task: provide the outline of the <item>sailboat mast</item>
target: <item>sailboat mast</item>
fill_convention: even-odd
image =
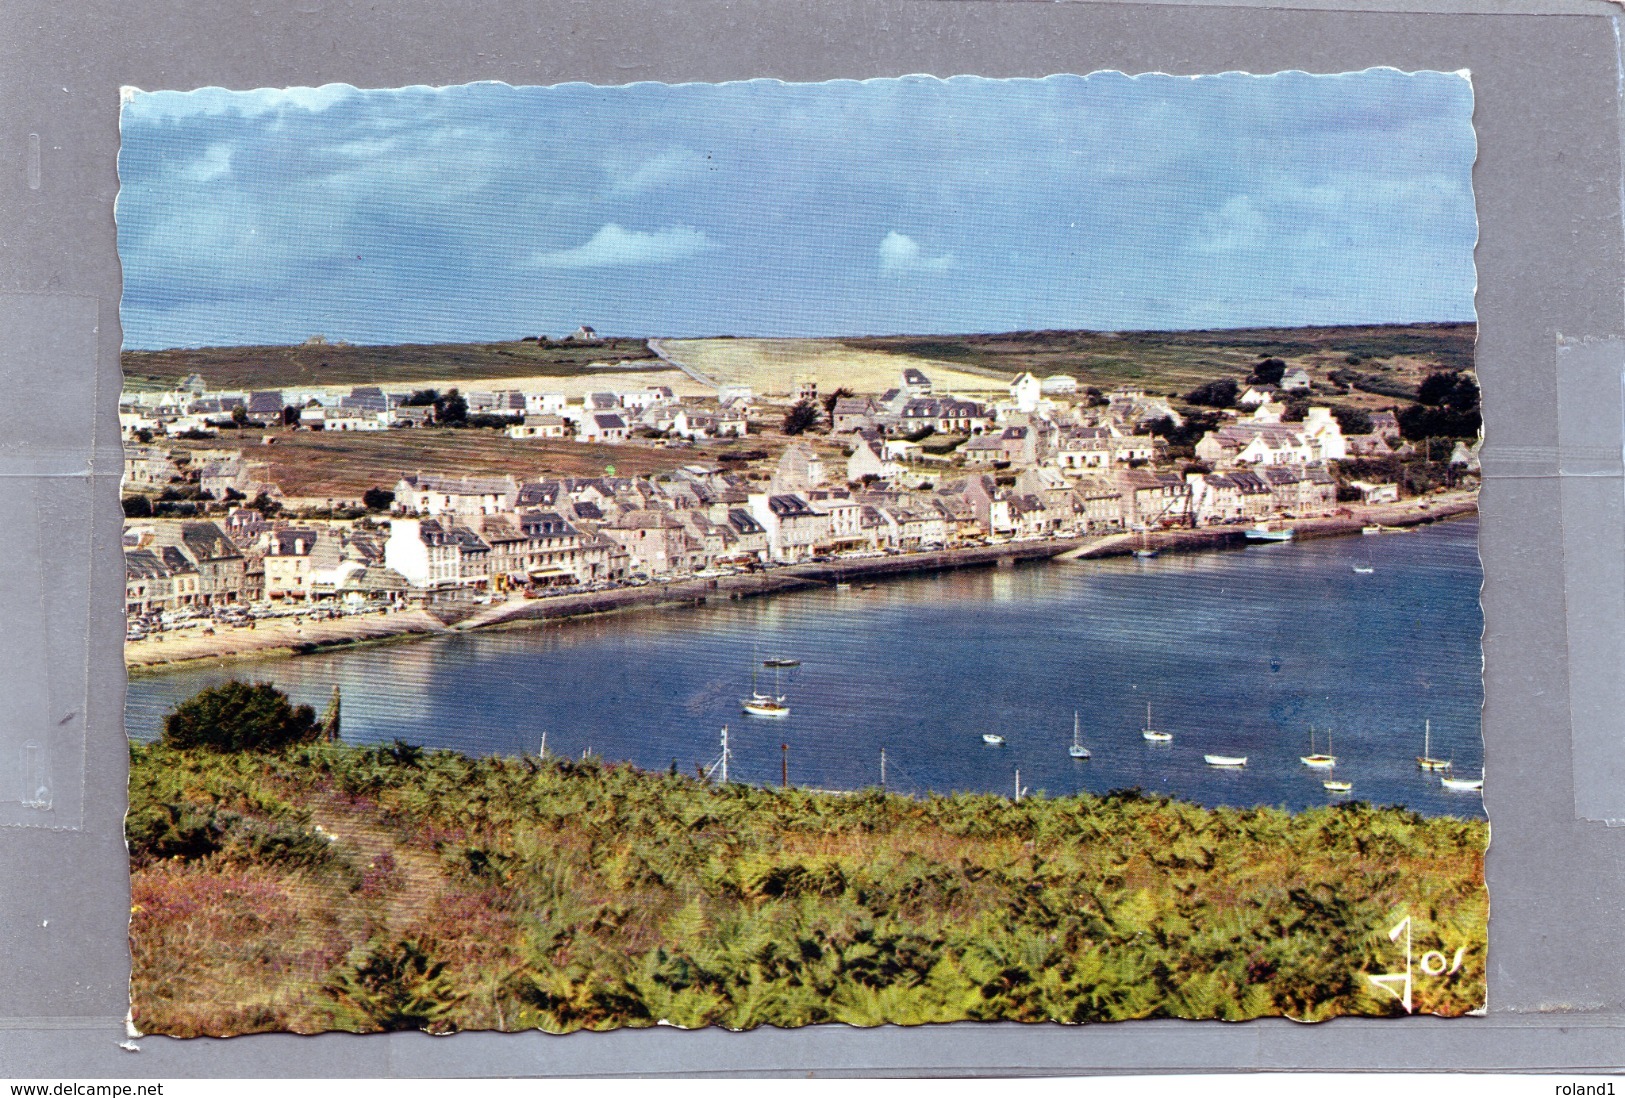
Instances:
[[[883,792],[886,787],[886,752],[883,746],[880,750],[880,787]]]
[[[1425,730],[1424,753],[1424,757],[1431,758],[1430,739],[1430,719],[1425,719]]]
[[[728,725],[723,725],[721,732],[721,781],[725,786],[728,782],[728,763],[729,759],[728,732]]]
[[[1019,768],[1015,768],[1015,780],[1014,795],[1015,803],[1019,804],[1021,800],[1021,790],[1020,773]]]

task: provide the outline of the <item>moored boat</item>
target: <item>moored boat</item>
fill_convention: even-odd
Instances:
[[[1371,524],[1363,527],[1361,531],[1362,535],[1370,536],[1382,533],[1384,528],[1380,525],[1376,524]]]
[[[1353,564],[1352,569],[1353,573],[1363,575],[1374,574],[1374,567],[1368,564]]]
[[[1151,716],[1151,707],[1148,702],[1147,709],[1146,727],[1142,730],[1142,738],[1148,742],[1164,744],[1172,742],[1173,734],[1156,730],[1152,727]]]
[[[1248,528],[1245,532],[1246,539],[1250,541],[1267,542],[1286,542],[1291,541],[1294,535],[1292,528],[1274,529],[1262,525],[1256,527]]]
[[[1326,753],[1319,753],[1315,751],[1314,731],[1311,726],[1311,754],[1300,757],[1300,761],[1308,767],[1318,769],[1329,769],[1335,766],[1337,760],[1335,755],[1331,753],[1331,731],[1328,731],[1328,745]]]
[[[983,743],[992,746],[1002,746],[1005,741],[1002,735],[994,733],[984,733],[982,736]]]
[[[782,696],[776,696],[758,693],[754,693],[741,701],[743,712],[749,715],[768,718],[780,718],[787,717],[790,711]]]
[[[800,666],[801,660],[794,658],[778,657],[763,660],[763,666],[769,668],[792,668]]]
[[[776,719],[787,717],[790,713],[785,697],[778,692],[777,676],[778,672],[775,665],[775,688],[773,694],[763,693],[756,686],[757,670],[753,659],[752,674],[752,690],[749,696],[741,700],[742,711],[751,716]]]
[[[1079,714],[1075,710],[1075,715],[1073,739],[1069,749],[1069,756],[1075,759],[1087,759],[1091,757],[1091,752],[1081,744],[1080,733]]]
[[[1483,778],[1472,779],[1458,778],[1450,776],[1442,776],[1441,781],[1442,787],[1449,790],[1463,792],[1481,792],[1483,788]]]
[[[1448,771],[1452,765],[1451,761],[1431,756],[1431,724],[1430,719],[1425,722],[1424,754],[1415,758],[1419,768],[1425,771]]]
[[[1231,756],[1216,754],[1204,754],[1204,760],[1211,767],[1237,769],[1247,766],[1248,756]]]

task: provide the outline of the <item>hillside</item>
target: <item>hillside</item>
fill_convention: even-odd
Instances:
[[[300,386],[343,386],[498,378],[571,377],[587,373],[589,364],[628,361],[646,369],[654,357],[643,340],[607,339],[595,344],[541,343],[532,340],[484,343],[371,345],[307,344],[288,346],[254,346],[122,352],[121,361],[128,388],[164,388],[177,384],[195,371],[215,390],[268,389]]]
[[[1401,384],[1413,385],[1429,372],[1440,369],[1472,369],[1477,326],[1472,324],[1420,324],[1387,326],[1163,332],[1040,331],[958,336],[897,336],[843,341],[849,346],[865,350],[917,356],[947,363],[990,369],[1012,376],[1025,370],[1043,376],[1055,373],[1071,374],[1082,384],[1110,389],[1128,382],[1158,393],[1182,392],[1215,378],[1246,375],[1257,360],[1269,355],[1306,368],[1318,382],[1333,368],[1380,373]]]
[[[1450,973],[1416,976],[1416,1009],[1456,1016],[1483,1004],[1487,905],[1482,869],[1486,824],[1351,803],[1292,815],[1276,809],[1206,809],[1131,792],[1021,802],[979,794],[915,799],[872,791],[841,795],[717,785],[592,761],[478,758],[406,747],[303,746],[278,755],[224,755],[132,744],[128,831],[132,862],[132,1016],[142,1031],[180,1035],[343,1029],[603,1029],[670,1021],[683,1026],[922,1023],[963,1019],[1084,1022],[1151,1017],[1242,1019],[1277,1013],[1314,1021],[1342,1014],[1394,1015],[1399,1004],[1363,978],[1397,964],[1387,929],[1408,913],[1418,957],[1431,950],[1461,961]]]

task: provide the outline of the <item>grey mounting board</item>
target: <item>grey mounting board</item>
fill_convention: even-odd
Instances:
[[[1601,1],[1499,6],[1493,15],[1428,0],[1386,0],[1361,11],[1317,2],[1275,9],[1242,5],[831,0],[815,3],[596,0],[472,8],[454,0],[408,0],[390,7],[190,0],[17,0],[5,9],[0,66],[0,330],[29,333],[38,354],[0,354],[11,432],[27,446],[0,446],[9,540],[3,610],[7,628],[40,641],[0,667],[7,705],[0,740],[47,770],[51,819],[0,819],[0,1064],[16,1076],[325,1076],[715,1073],[997,1073],[1389,1068],[1481,1070],[1618,1068],[1625,1059],[1625,831],[1584,817],[1613,811],[1581,797],[1571,673],[1608,674],[1573,660],[1566,559],[1625,551],[1616,537],[1572,538],[1587,509],[1565,507],[1556,472],[1561,416],[1555,342],[1623,338],[1617,7]],[[913,73],[1039,76],[1059,72],[1347,71],[1373,66],[1472,71],[1477,103],[1481,372],[1487,421],[1481,543],[1484,563],[1487,807],[1493,824],[1490,1007],[1481,1019],[1342,1020],[1324,1025],[1149,1022],[1084,1027],[989,1025],[862,1030],[834,1026],[734,1034],[716,1030],[519,1035],[261,1036],[222,1041],[145,1038],[123,1050],[127,982],[122,639],[118,427],[119,274],[113,213],[119,87],[450,84],[492,79],[518,83],[860,78]],[[80,427],[63,408],[91,408],[95,420]],[[1565,450],[1596,442],[1563,437]]]

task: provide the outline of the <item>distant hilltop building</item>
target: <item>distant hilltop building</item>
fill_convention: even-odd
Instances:
[[[305,346],[314,346],[325,345],[327,341],[326,337],[321,334],[314,334],[309,336],[303,341]]]
[[[566,341],[581,343],[599,343],[603,340],[592,326],[583,324],[569,335],[565,337]]]
[[[1052,374],[1042,379],[1041,386],[1041,392],[1047,395],[1076,393],[1078,386],[1076,378],[1067,374]]]
[[[818,398],[818,384],[815,377],[807,376],[802,376],[795,379],[794,401],[799,402],[816,402]]]

